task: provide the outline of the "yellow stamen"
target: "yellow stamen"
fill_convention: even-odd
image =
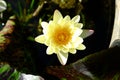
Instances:
[[[72,37],[72,35],[70,31],[71,31],[69,27],[66,26],[65,27],[62,26],[62,27],[61,26],[60,27],[56,27],[55,32],[53,33],[53,40],[57,45],[65,45],[68,44],[69,41],[71,40]],[[59,26],[59,25],[58,25]]]

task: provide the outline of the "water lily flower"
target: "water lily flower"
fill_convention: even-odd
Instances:
[[[47,54],[50,55],[54,53],[56,54],[61,64],[64,65],[66,64],[68,57],[68,53],[76,54],[76,50],[84,50],[86,48],[84,44],[82,44],[83,42],[83,38],[81,37],[80,36],[83,31],[82,29],[83,25],[82,23],[79,23],[80,17],[81,16],[77,15],[71,19],[69,15],[67,15],[63,18],[62,14],[57,10],[56,9],[53,16],[53,20],[49,21],[49,23],[43,21],[42,23],[41,21],[41,23],[43,30],[43,34],[40,35],[35,38],[35,41],[46,45],[47,47],[48,45],[48,47],[46,51]]]
[[[6,10],[7,6],[6,2],[4,0],[0,0],[0,12],[1,12],[5,10]]]

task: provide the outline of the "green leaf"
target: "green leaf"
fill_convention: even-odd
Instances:
[[[68,80],[65,78],[61,78],[61,80]]]
[[[20,72],[19,72],[15,70],[14,71],[10,76],[8,79],[9,80],[19,80]]]
[[[31,2],[29,11],[31,11],[31,9],[32,9],[35,2],[35,0],[31,0],[33,1]]]
[[[120,74],[117,73],[120,73],[120,63],[119,65],[120,61],[120,56],[119,51],[120,53],[120,48],[118,47],[114,47],[112,48],[111,48],[103,50],[100,51],[89,55],[79,60],[72,64],[74,68],[75,69],[79,72],[84,74],[84,75],[91,76],[92,74],[92,78],[94,78],[96,80],[97,77],[98,79],[99,80],[117,80],[117,79],[120,75]],[[86,73],[82,73],[84,72],[86,72]],[[90,73],[89,75],[87,74]]]
[[[2,66],[1,64],[0,73],[0,79],[4,79],[4,78],[8,80],[19,80],[20,72],[19,72],[14,69],[13,71],[12,68],[7,64],[3,64]],[[11,73],[11,71],[12,71],[12,72]]]
[[[116,73],[113,77],[112,80],[119,80],[120,76],[120,72]]]
[[[105,49],[94,53],[86,56],[84,58],[80,59],[77,61],[69,65],[61,66],[52,66],[47,68],[47,71],[48,73],[53,75],[56,76],[61,79],[61,78],[65,78],[69,80],[69,79],[73,80],[71,79],[80,80],[119,80],[120,78],[120,47],[117,47],[116,45],[116,47]]]
[[[10,70],[10,66],[7,64],[5,65],[0,68],[0,74],[1,74]]]

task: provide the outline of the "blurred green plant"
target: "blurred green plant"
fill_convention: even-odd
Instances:
[[[44,2],[43,3],[40,3],[38,4],[38,8],[35,10],[34,5],[35,5],[35,0],[29,1],[28,0],[21,0],[21,1],[17,0],[15,1],[13,0],[13,1],[8,2],[8,4],[11,5],[9,6],[11,8],[11,13],[13,11],[14,14],[13,15],[15,15],[20,23],[21,22],[21,24],[25,24],[28,23],[28,21],[39,13],[39,11],[41,8]],[[39,4],[41,7],[39,7]],[[13,9],[15,9],[13,10]],[[13,1],[14,1],[14,2]],[[13,4],[14,4],[14,5]],[[39,9],[39,10],[38,10]],[[36,11],[37,10],[37,11]]]
[[[16,71],[16,69],[12,69],[8,64],[3,64],[1,65],[0,66],[1,66],[0,69],[0,80],[19,80],[20,72]]]

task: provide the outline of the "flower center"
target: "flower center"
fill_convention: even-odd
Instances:
[[[62,42],[65,41],[66,41],[68,36],[64,33],[60,33],[59,35],[58,33],[58,39],[57,37],[58,41]]]
[[[70,34],[70,29],[67,27],[61,27],[63,28],[59,27],[57,29],[56,27],[54,34],[53,39],[54,37],[54,42],[58,45],[64,45],[68,44],[72,37],[71,32]]]

